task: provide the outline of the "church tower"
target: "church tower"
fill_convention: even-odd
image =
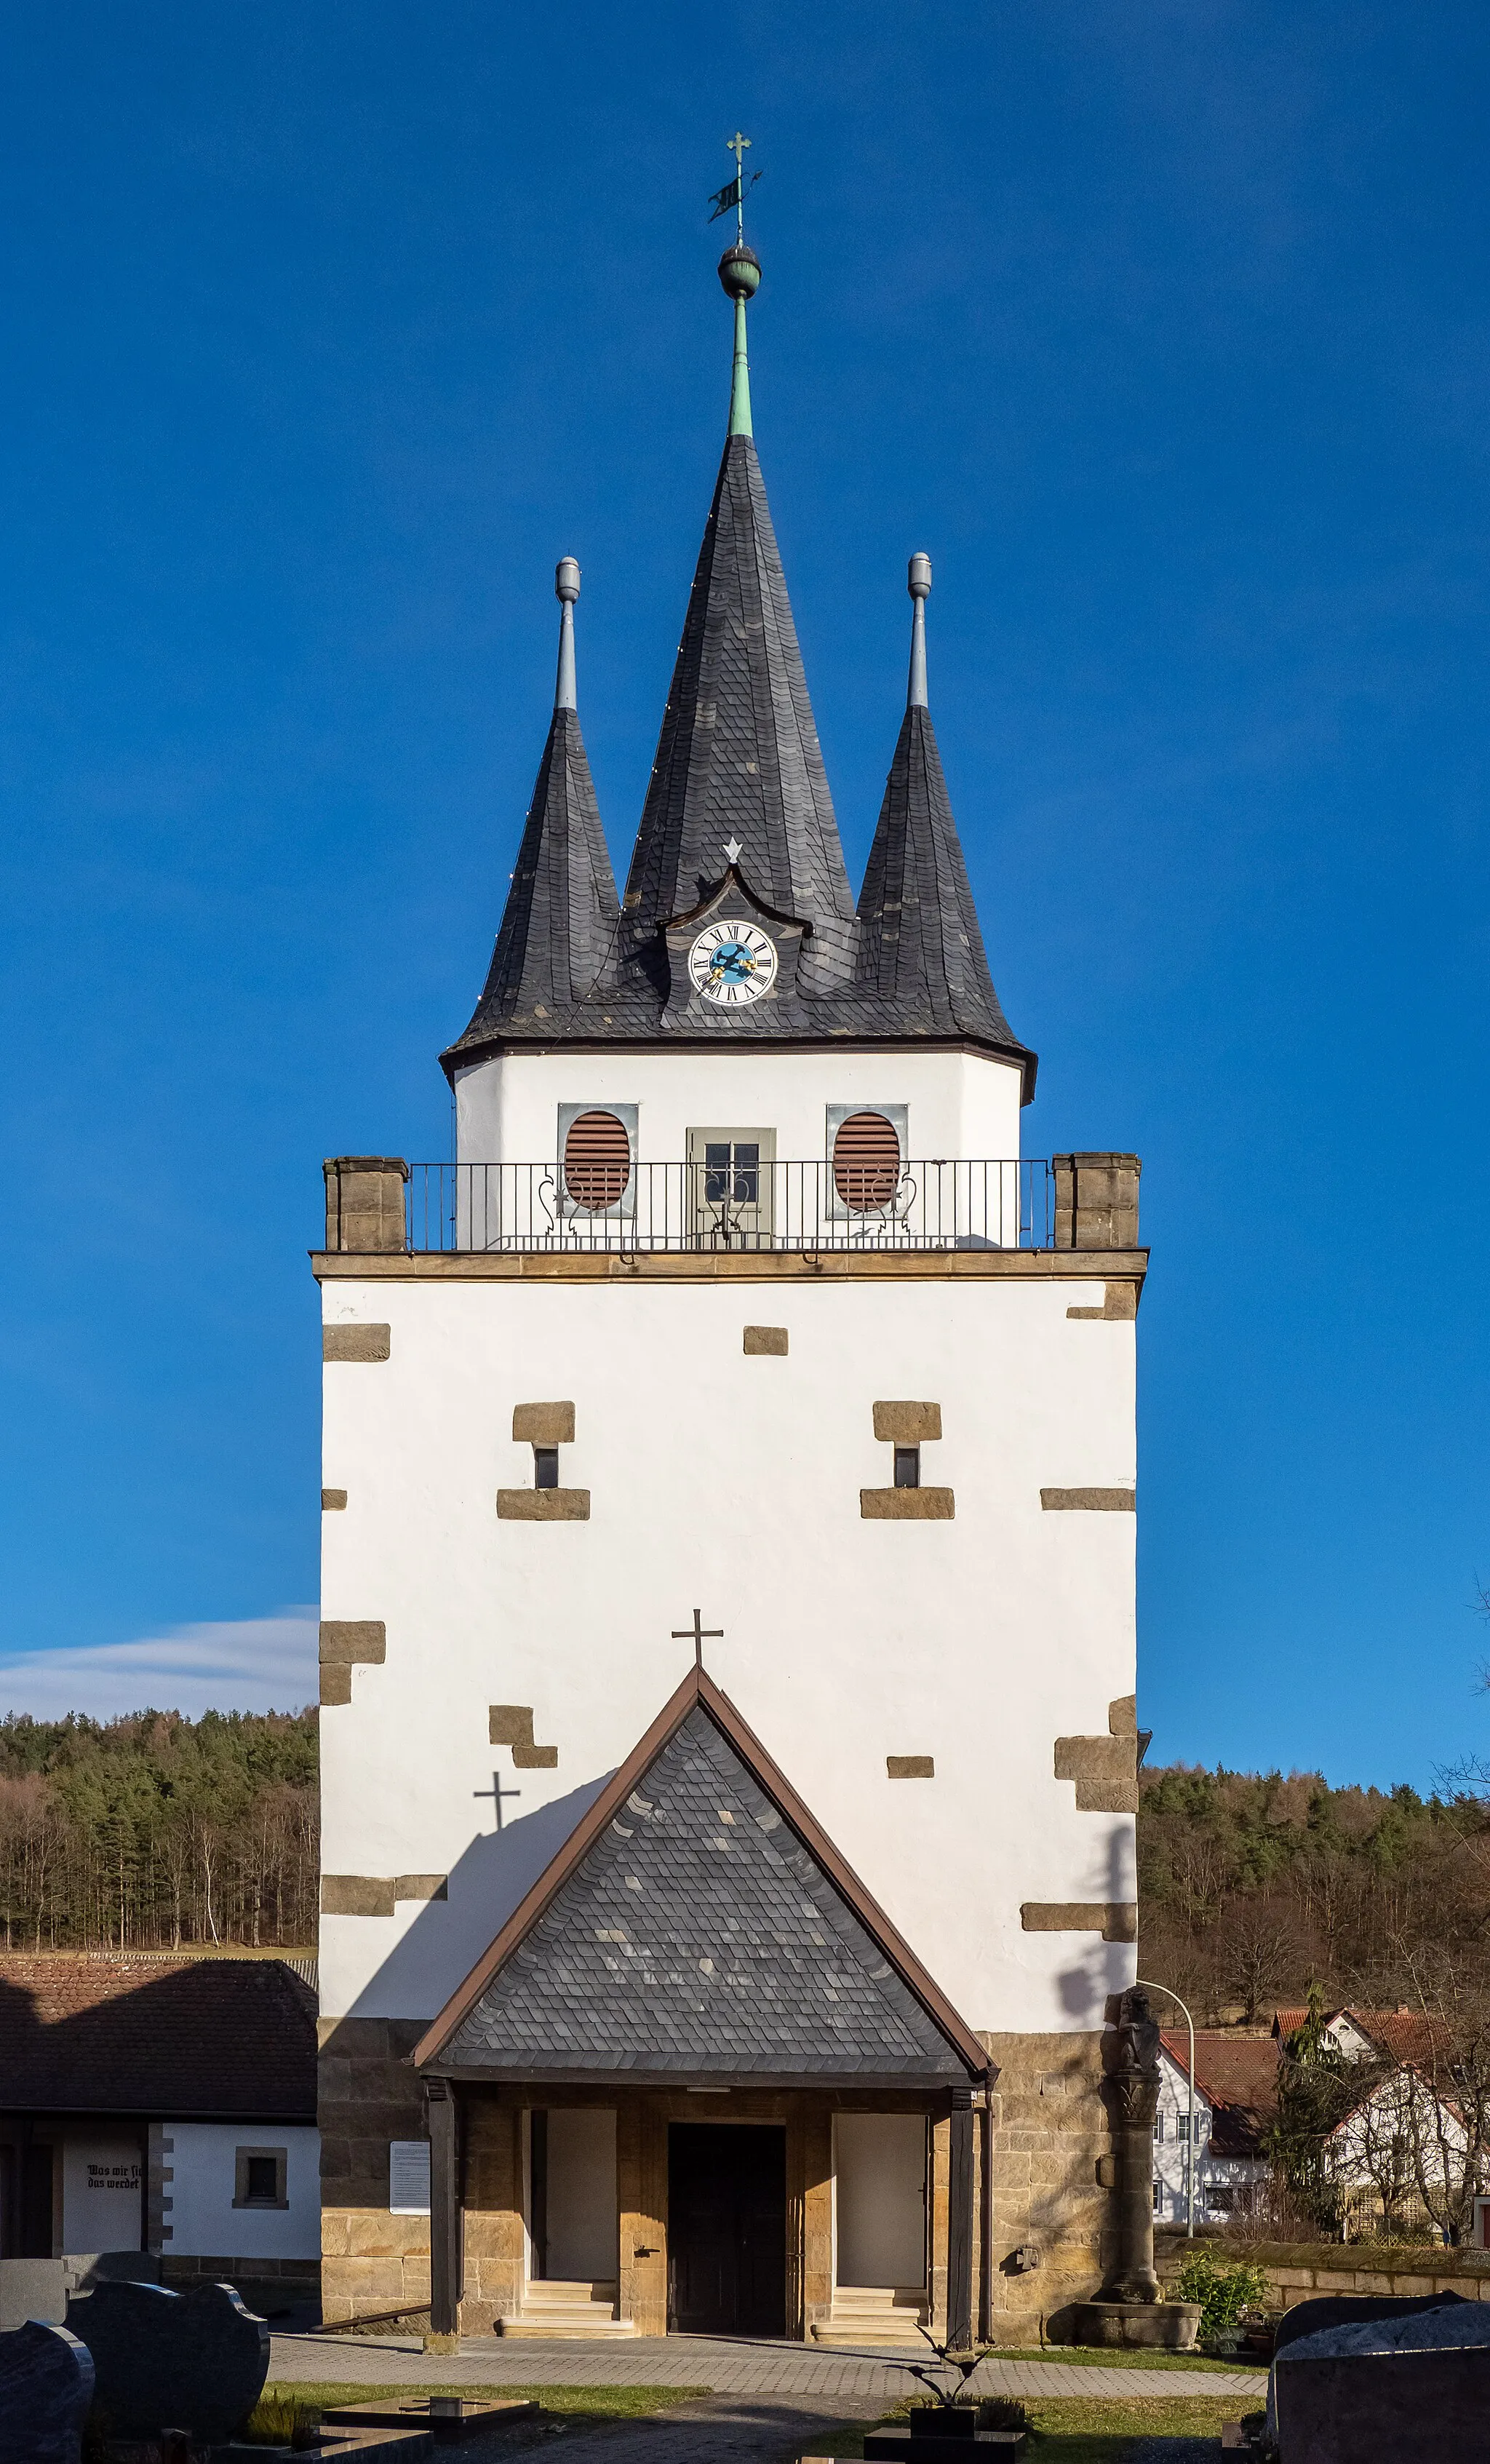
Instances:
[[[753,431],[745,323],[761,268],[741,241],[719,265],[736,327],[730,421],[624,894],[618,897],[580,725],[574,560],[561,561],[556,703],[488,977],[469,1025],[442,1057],[457,1108],[453,1165],[348,1156],[327,1164],[324,1316],[321,1992],[324,2296],[328,2319],[429,2306],[432,2334],[781,2334],[827,2343],[1021,2341],[1099,2285],[1110,2219],[1104,2038],[1135,1965],[1134,1322],[1145,1271],[1131,1155],[1020,1155],[1037,1065],[999,1006],[941,764],[928,691],[929,558],[912,556],[909,687],[861,894],[853,901]]]

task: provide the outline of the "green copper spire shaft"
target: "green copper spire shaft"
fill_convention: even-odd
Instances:
[[[734,305],[734,339],[729,428],[729,435],[753,436],[748,362],[746,317],[747,302],[756,294],[762,276],[758,259],[749,248],[738,244],[726,251],[718,265],[720,282]]]
[[[739,292],[734,299],[734,339],[729,428],[730,435],[753,435],[747,346],[746,297]]]

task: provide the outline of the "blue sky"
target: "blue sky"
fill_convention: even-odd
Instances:
[[[753,135],[762,286],[751,335],[756,428],[851,870],[863,866],[903,696],[909,550],[932,553],[931,701],[1003,1002],[1042,1064],[1026,1146],[1137,1148],[1154,1265],[1141,1318],[1141,1700],[1156,1755],[1414,1782],[1490,1739],[1476,1582],[1490,1579],[1484,1396],[1487,477],[1486,138],[1490,22],[1482,9],[1047,0],[734,9],[340,5],[57,4],[7,19],[0,194],[6,334],[0,468],[6,1208],[0,1683],[14,1703],[118,1708],[156,1672],[175,1700],[286,1698],[310,1624],[318,1527],[314,1244],[324,1154],[448,1152],[448,1099],[435,1061],[478,991],[541,743],[552,682],[555,558],[581,558],[581,713],[619,866],[639,807],[723,429],[730,339],[705,207],[736,123]]]

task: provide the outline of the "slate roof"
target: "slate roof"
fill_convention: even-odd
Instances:
[[[448,1071],[484,1052],[527,1047],[669,1045],[971,1042],[1019,1062],[1030,1099],[1036,1060],[1012,1033],[993,987],[930,721],[923,710],[907,714],[857,914],[851,894],[759,462],[751,436],[731,435],[721,460],[620,915],[577,717],[556,713],[487,984],[467,1030],[442,1057]],[[784,916],[807,929],[772,992],[746,1008],[723,1011],[673,980],[663,927],[705,904],[725,884],[728,843],[739,842],[740,909],[773,930]]]
[[[970,2066],[865,1922],[702,1702],[695,1700],[643,1767],[541,1913],[507,1952],[442,2044],[438,2023],[415,2057],[424,2061],[438,2043],[438,2068],[556,2078],[574,2073],[849,2078],[931,2083],[966,2079]]]
[[[726,841],[740,841],[742,869],[764,905],[814,926],[808,990],[846,989],[852,966],[852,900],[779,554],[754,439],[734,434],[725,442],[626,886],[625,918],[636,948],[649,948],[658,926],[695,908],[724,874]]]
[[[1026,1063],[1032,1080],[1035,1057],[1013,1036],[994,986],[929,709],[918,703],[907,708],[889,772],[859,903],[858,986],[870,1001],[885,1003],[887,1016],[914,1023],[917,1032],[965,1037],[993,1045]]]
[[[470,1024],[452,1050],[526,1031],[544,1040],[561,1031],[578,1006],[614,984],[619,902],[578,713],[570,708],[555,709],[487,981]]]
[[[286,1965],[272,1959],[176,1959],[142,1956],[0,1954],[0,2107],[13,2111],[128,2113],[164,2119],[229,2118],[315,2122],[317,2101],[316,1998]]]

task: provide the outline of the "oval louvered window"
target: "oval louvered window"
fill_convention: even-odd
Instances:
[[[599,1212],[618,1203],[625,1194],[632,1163],[627,1130],[616,1113],[594,1109],[575,1117],[565,1138],[563,1170],[567,1195],[578,1207]]]
[[[841,1202],[855,1212],[886,1207],[894,1199],[901,1169],[900,1142],[895,1129],[882,1112],[861,1111],[850,1116],[840,1125],[834,1140],[833,1166],[835,1187]]]

